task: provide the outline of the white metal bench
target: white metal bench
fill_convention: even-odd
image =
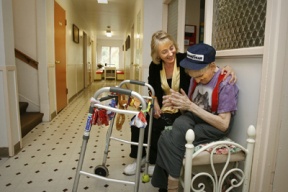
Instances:
[[[186,147],[186,154],[183,163],[183,167],[182,171],[183,175],[180,180],[185,192],[196,191],[211,191],[215,192],[230,191],[234,188],[242,188],[242,192],[248,192],[249,189],[251,170],[256,131],[254,126],[250,125],[247,131],[248,138],[247,139],[247,146],[246,148],[233,141],[218,141],[209,143],[198,150],[194,152],[195,148],[193,144],[192,144],[195,137],[194,133],[192,129],[188,130],[186,134],[186,138],[187,142]],[[218,154],[219,148],[224,149],[228,154]],[[239,148],[238,152],[234,152],[230,150],[231,146]],[[227,186],[227,178],[229,181],[229,185]],[[223,189],[224,185],[228,188]],[[202,181],[208,181],[208,184]],[[213,189],[208,189],[210,187]]]

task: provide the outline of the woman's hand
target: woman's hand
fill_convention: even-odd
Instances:
[[[221,74],[225,74],[224,79],[224,80],[230,75],[231,75],[231,79],[230,79],[229,83],[232,84],[236,83],[237,79],[237,77],[233,69],[229,65],[225,66],[221,71]]]
[[[161,114],[162,112],[159,105],[157,101],[155,99],[154,106],[154,112],[153,117],[157,119],[161,117]]]

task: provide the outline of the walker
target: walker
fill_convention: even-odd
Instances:
[[[142,86],[142,87],[145,86],[151,91],[151,95],[149,96],[141,96],[145,99],[149,100],[151,105],[149,112],[150,113],[149,118],[148,133],[147,144],[144,143],[143,146],[146,147],[145,167],[144,172],[142,178],[142,182],[144,182],[145,183],[150,181],[150,179],[148,173],[149,159],[151,139],[152,129],[152,125],[154,110],[154,106],[155,92],[153,87],[149,84],[141,81],[131,80],[123,80],[119,85],[119,87],[122,87],[123,85],[132,84]],[[138,145],[138,143],[136,142],[128,142],[133,145]],[[139,163],[140,165],[140,162],[137,162],[137,164]],[[143,178],[147,177],[146,178],[146,179]]]
[[[150,115],[148,137],[147,145],[143,143],[144,139],[144,129],[146,126],[140,128],[139,137],[139,141],[138,143],[125,140],[114,137],[111,137],[116,114],[129,114],[135,115],[135,117],[143,116],[144,114],[144,119],[147,112],[153,113],[154,93],[154,89],[148,84],[144,82],[128,80],[124,80],[124,81],[120,83],[119,87],[104,87],[95,92],[94,96],[92,97],[87,120],[83,136],[82,144],[74,182],[72,191],[75,192],[77,191],[80,178],[80,175],[85,175],[93,178],[100,179],[105,181],[121,183],[125,184],[134,185],[134,192],[138,192],[139,188],[140,180],[141,163],[143,146],[147,147],[147,151],[144,174],[142,178],[146,178],[146,181],[143,180],[143,182],[149,182],[149,179],[147,181],[147,175],[149,177],[147,173],[148,169],[149,157],[149,151],[151,130],[152,120],[152,115]],[[92,121],[95,115],[94,111],[98,109],[104,109],[114,113],[114,115],[110,121],[108,129],[106,135],[106,141],[104,154],[102,164],[95,167],[93,174],[82,170],[83,163],[86,149],[89,138],[92,125]],[[111,139],[124,143],[135,145],[139,145],[137,154],[136,167],[135,181],[128,181],[110,178],[107,177],[109,174],[107,167],[105,166],[108,154],[109,145]],[[141,111],[133,110],[121,109],[105,105],[100,102],[111,99],[116,99],[116,106],[118,103],[118,94],[127,95],[130,97],[136,98],[140,101],[141,105]],[[135,84],[139,85],[146,86],[151,90],[153,96],[150,97],[146,96],[142,96],[137,92],[126,89],[120,87],[127,83]],[[99,99],[98,97],[105,92],[109,94],[110,92],[110,95],[103,97]],[[151,100],[151,105],[147,109],[147,104],[145,99]]]

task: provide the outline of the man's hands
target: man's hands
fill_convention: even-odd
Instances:
[[[175,109],[184,110],[188,110],[191,106],[191,104],[193,104],[190,100],[182,88],[180,91],[181,93],[175,91],[171,89],[170,88],[171,95],[167,95],[163,96],[163,106],[167,106],[172,107]]]

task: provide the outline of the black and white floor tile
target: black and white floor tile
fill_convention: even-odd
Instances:
[[[82,143],[82,137],[86,122],[90,99],[99,88],[106,86],[115,86],[120,82],[114,81],[103,81],[95,82],[81,93],[64,109],[50,122],[43,122],[37,126],[23,138],[23,149],[16,155],[9,158],[0,158],[0,192],[68,192],[72,191],[78,161]],[[83,164],[83,170],[94,174],[94,167],[102,164],[106,140],[106,135],[108,126],[93,126],[90,135]],[[122,173],[125,166],[133,161],[129,156],[130,146],[116,141],[111,141],[106,165],[109,171],[109,178],[120,179],[130,181],[135,181],[135,176],[126,176]],[[133,185],[130,185],[105,181],[81,175],[78,187],[78,192],[105,192],[134,191]],[[118,137],[122,137],[125,139],[130,139],[129,115],[121,131],[113,130],[113,134]],[[140,182],[139,192],[155,192],[159,190],[155,188],[149,183],[144,183]]]

